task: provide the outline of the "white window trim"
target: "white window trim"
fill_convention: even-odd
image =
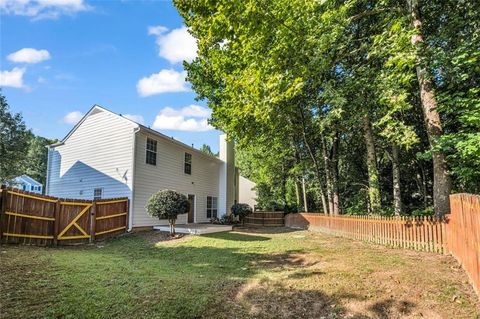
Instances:
[[[193,168],[193,157],[192,153],[186,152],[184,152],[183,161],[183,171],[184,175],[191,176],[192,176]],[[190,155],[190,174],[186,173],[185,170],[185,166],[187,163],[185,159],[187,153],[188,154]]]
[[[104,188],[102,187],[96,187],[95,189],[94,187],[93,194],[93,199],[95,200],[102,199],[104,194]],[[97,190],[101,190],[101,193],[100,198],[94,198],[96,197],[95,195],[95,191]]]
[[[210,218],[210,219],[213,218],[213,209],[216,209],[217,213],[215,214],[217,215],[216,218],[219,218],[218,207],[218,196],[208,195],[207,194],[206,201],[206,215],[207,219]],[[216,207],[214,208],[209,208],[212,210],[211,215],[212,216],[208,217],[208,197],[211,197],[212,199],[212,207],[213,205],[213,198],[216,198]]]
[[[145,141],[145,164],[153,166],[157,166],[158,154],[158,141],[152,138],[148,137],[147,137]],[[155,164],[148,163],[147,160],[147,153],[150,152],[155,153]],[[156,144],[156,149],[155,151],[151,150],[148,149],[148,141],[151,140],[155,142]]]

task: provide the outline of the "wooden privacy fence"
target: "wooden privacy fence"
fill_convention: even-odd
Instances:
[[[126,230],[128,224],[129,198],[116,198],[91,201],[92,200],[65,199],[41,195],[10,188],[1,188],[0,193],[0,243],[18,243],[40,245],[56,245],[61,244],[65,245],[88,242],[92,242],[97,238],[101,239],[113,235],[117,235]]]
[[[480,196],[467,194],[455,194],[450,196],[451,210],[444,219],[438,219],[434,217],[393,217],[371,216],[336,216],[314,213],[288,214],[285,218],[285,225],[289,227],[316,230],[331,234],[395,247],[441,253],[445,254],[450,253],[454,256],[466,271],[476,291],[480,296]]]
[[[455,194],[450,196],[450,205],[451,209],[446,228],[447,242],[448,250],[458,261],[466,271],[478,295],[480,296],[480,196],[468,194]]]
[[[284,226],[284,212],[271,212],[255,211],[245,217],[245,225],[250,226],[262,226],[279,227]]]

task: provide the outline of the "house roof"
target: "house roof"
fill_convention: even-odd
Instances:
[[[85,120],[89,116],[94,113],[100,111],[107,112],[114,115],[119,117],[131,123],[134,123],[141,130],[148,132],[169,142],[176,145],[180,146],[209,159],[214,160],[220,162],[224,162],[217,157],[207,154],[193,147],[157,131],[150,128],[114,112],[96,104],[82,117],[82,118],[69,132],[61,141],[54,144],[47,146],[53,148],[60,145],[64,144],[66,140],[70,137]]]
[[[24,182],[25,183],[36,186],[42,186],[42,184],[34,179],[27,175],[22,175],[15,178],[16,182],[17,181],[19,180]]]

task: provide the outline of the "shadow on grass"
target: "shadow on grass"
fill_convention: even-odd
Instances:
[[[376,302],[366,308],[358,307],[347,307],[349,303],[357,304],[366,300],[357,294],[347,293],[329,294],[319,289],[300,289],[288,286],[280,282],[274,282],[268,279],[261,279],[239,286],[227,293],[227,297],[213,305],[205,315],[206,318],[221,318],[222,316],[240,318],[350,318],[359,319],[396,318],[411,314],[416,305],[410,302],[387,299]]]
[[[272,239],[267,237],[262,236],[250,235],[241,233],[237,233],[233,232],[234,233],[224,232],[218,232],[220,233],[203,234],[202,237],[234,241],[246,242],[259,241],[267,241]]]
[[[234,231],[249,233],[270,234],[279,234],[295,232],[304,231],[301,229],[296,229],[285,227],[260,227],[262,226],[256,227],[238,226],[234,226]]]

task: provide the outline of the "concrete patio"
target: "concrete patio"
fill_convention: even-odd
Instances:
[[[192,223],[188,224],[178,225],[175,228],[175,232],[178,233],[195,235],[199,235],[213,233],[232,231],[233,227],[234,226],[228,225],[204,224],[197,224]],[[169,232],[170,230],[170,226],[166,225],[164,226],[154,226],[153,229],[157,230]]]

